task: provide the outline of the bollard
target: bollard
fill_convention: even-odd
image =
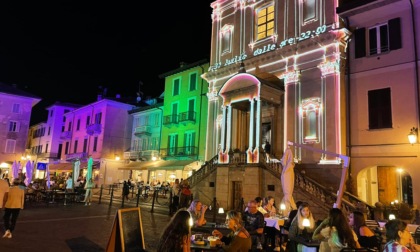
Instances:
[[[101,201],[103,189],[103,184],[102,184],[100,189],[99,200],[98,204],[101,204]]]
[[[109,206],[112,206],[113,196],[113,192],[114,190],[112,186],[110,193],[111,194],[110,198],[110,201]]]
[[[136,203],[136,207],[140,206],[139,205],[139,201],[141,193],[141,187],[138,187],[137,199]]]
[[[173,206],[174,208],[173,203],[173,199],[172,190],[170,190],[169,203],[169,215],[172,215],[173,211]]]
[[[157,194],[157,190],[154,190],[152,202],[151,212],[153,213],[154,212],[154,208],[155,198]]]

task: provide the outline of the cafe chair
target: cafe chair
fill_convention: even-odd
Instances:
[[[417,227],[415,231],[412,236],[413,236],[414,240],[416,244],[420,244],[420,226],[418,227]]]

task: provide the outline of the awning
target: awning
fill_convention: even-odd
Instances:
[[[73,163],[69,162],[67,163],[61,163],[53,164],[49,164],[49,171],[58,171],[56,170],[63,171],[72,171],[73,167]],[[80,169],[86,169],[87,167],[87,162],[81,162],[80,167]],[[100,162],[94,162],[92,168],[94,169],[98,169],[99,167]]]
[[[150,171],[157,170],[184,170],[187,166],[191,166],[191,169],[199,167],[198,161],[188,160],[172,160],[168,161],[162,160],[157,161],[133,162],[132,162],[124,166],[117,169],[122,170],[152,170]]]

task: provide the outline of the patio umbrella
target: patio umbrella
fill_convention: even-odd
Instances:
[[[80,160],[76,160],[73,164],[73,181],[77,181],[78,178],[80,173]]]
[[[88,162],[87,166],[87,170],[86,181],[89,181],[92,176],[93,159],[92,157],[91,157],[90,156]]]
[[[33,169],[34,163],[29,160],[28,160],[26,164],[26,176],[25,181],[24,181],[26,186],[28,186],[30,182],[31,184],[33,173]]]
[[[289,146],[288,146],[285,151],[282,158],[282,167],[283,167],[281,176],[281,180],[283,192],[284,196],[283,195],[282,203],[286,205],[285,215],[287,216],[289,212],[293,209],[296,209],[296,205],[294,200],[293,197],[293,192],[295,179],[294,168],[293,154]]]
[[[12,175],[13,179],[18,178],[19,168],[20,168],[18,163],[15,161],[17,160],[15,160],[12,165]]]
[[[45,175],[46,173],[47,182],[46,184],[48,189],[50,189],[50,177],[49,164],[46,164],[46,170]]]

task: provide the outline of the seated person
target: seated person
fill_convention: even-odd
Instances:
[[[290,240],[288,243],[288,248],[290,252],[295,251],[299,251],[299,252],[303,251],[303,245],[299,243],[299,240],[308,240],[312,239],[312,235],[315,229],[315,222],[312,213],[309,208],[309,204],[305,202],[299,205],[298,211],[290,226],[288,236]],[[303,226],[304,219],[308,220],[308,226]]]
[[[201,201],[197,199],[196,199],[192,201],[188,209],[193,219],[193,227],[198,227],[202,226],[206,224],[205,213],[208,208],[207,206],[203,205]]]
[[[267,197],[266,197],[264,206],[263,207],[267,214],[263,215],[266,217],[270,217],[274,215],[275,216],[277,212],[275,205],[274,207],[275,201],[273,196],[269,196]]]
[[[226,223],[231,232],[229,235],[225,236],[218,230],[214,230],[212,233],[213,236],[217,236],[221,240],[217,240],[217,244],[221,245],[222,247],[220,251],[234,252],[239,251],[243,251],[248,252],[251,247],[251,239],[250,235],[247,230],[243,227],[242,222],[241,213],[236,211],[231,210],[227,212],[226,217]]]
[[[376,236],[374,232],[366,225],[366,221],[364,216],[362,212],[359,211],[355,211],[349,215],[349,224],[357,235],[359,243],[361,247],[375,249],[379,250],[380,248],[381,242],[381,238]]]
[[[268,213],[266,212],[268,211],[264,210],[263,206],[262,208],[263,200],[262,198],[258,196],[258,197],[255,198],[255,200],[257,204],[257,210],[261,212],[264,215]]]
[[[263,214],[257,210],[257,202],[254,200],[250,200],[247,205],[248,210],[244,212],[243,219],[245,229],[246,229],[251,236],[252,245],[251,250],[252,251],[257,251],[257,246],[262,243],[264,229],[265,223]]]

